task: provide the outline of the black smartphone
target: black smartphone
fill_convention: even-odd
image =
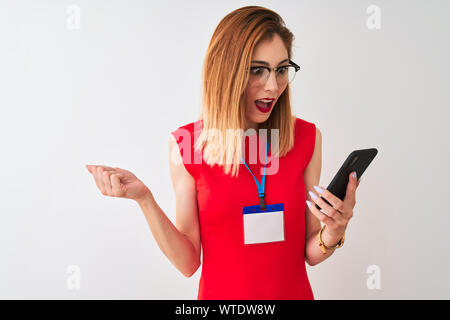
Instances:
[[[375,157],[378,152],[379,151],[375,148],[356,150],[350,153],[349,155],[326,189],[333,194],[342,200],[344,200],[348,183],[349,181],[349,176],[351,172],[356,171],[358,180],[362,175]],[[327,200],[321,197],[327,204],[331,205]],[[321,209],[317,204],[315,204],[316,208]]]

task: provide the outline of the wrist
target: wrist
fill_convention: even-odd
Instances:
[[[327,227],[323,229],[321,236],[323,243],[328,247],[336,247],[341,240],[344,236],[345,234],[345,230],[340,232],[330,231],[328,227]]]
[[[149,189],[149,191],[145,193],[142,197],[135,200],[138,204],[139,206],[144,207],[151,205],[155,200],[152,194]]]

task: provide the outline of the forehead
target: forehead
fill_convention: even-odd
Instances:
[[[273,38],[271,39],[264,40],[258,43],[253,52],[252,60],[260,60],[269,62],[271,65],[275,66],[281,61],[288,58],[288,53],[284,43],[281,38],[278,34],[274,34]]]

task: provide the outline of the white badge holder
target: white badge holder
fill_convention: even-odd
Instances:
[[[244,244],[253,244],[274,242],[283,241],[285,240],[284,224],[284,204],[280,202],[279,204],[265,205],[265,210],[261,209],[260,205],[249,206],[243,207]]]

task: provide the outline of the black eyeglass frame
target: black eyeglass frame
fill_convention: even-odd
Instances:
[[[298,72],[301,68],[301,67],[289,59],[288,64],[289,65],[285,65],[272,68],[265,66],[252,66],[247,70],[250,71],[254,68],[264,68],[268,70],[269,70],[269,76],[267,77],[270,77],[270,74],[272,70],[276,73],[279,69],[284,68],[282,67],[292,66],[295,68],[295,72]],[[265,79],[268,80],[268,79],[269,78]]]

